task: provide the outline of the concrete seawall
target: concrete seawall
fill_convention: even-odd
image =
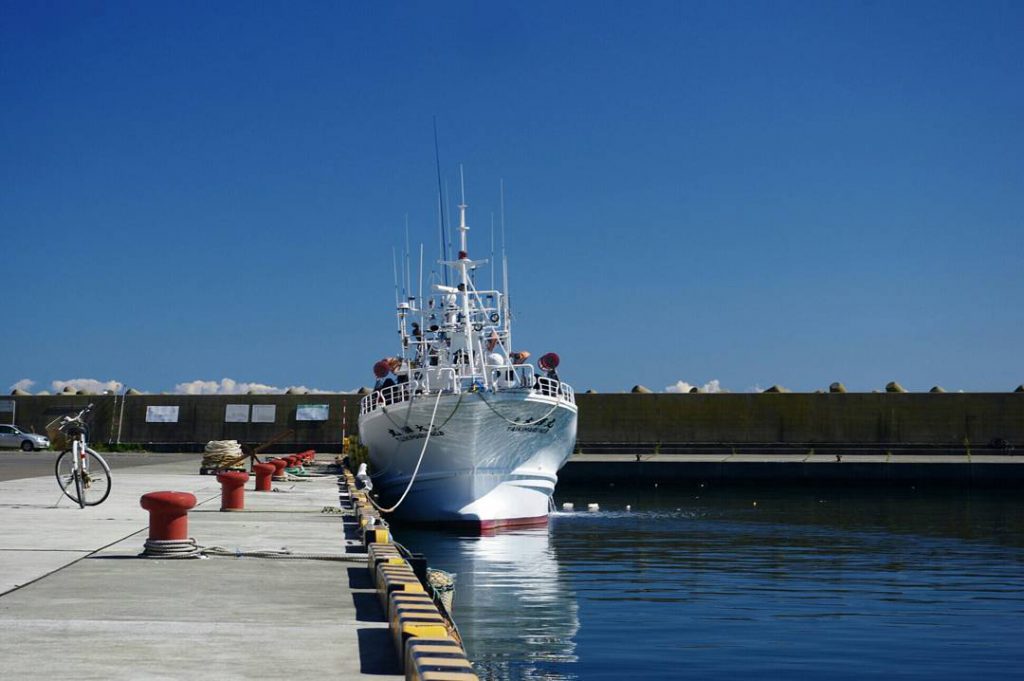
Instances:
[[[579,415],[578,449],[584,453],[709,453],[752,452],[779,453],[803,451],[860,450],[871,453],[903,450],[952,453],[1024,453],[1024,393],[901,393],[760,394],[578,394]],[[349,434],[357,432],[359,396],[346,394],[322,395],[131,395],[124,399],[112,396],[15,396],[18,426],[40,433],[54,416],[95,403],[92,441],[134,443],[153,449],[195,450],[213,439],[232,439],[252,443],[262,442],[288,429],[294,432],[280,443],[280,451],[310,448],[335,452],[340,446],[344,427]],[[274,405],[274,422],[226,422],[227,405]],[[178,406],[177,422],[146,422],[147,408]],[[300,405],[327,405],[326,421],[296,420]],[[0,414],[9,423],[10,414]]]
[[[350,434],[356,431],[359,396],[340,394],[324,395],[129,395],[124,398],[104,395],[13,396],[7,399],[16,400],[17,426],[42,433],[48,422],[57,416],[94,404],[90,441],[107,443],[115,442],[139,444],[148,449],[174,451],[198,451],[210,440],[234,439],[244,443],[262,443],[285,431],[294,431],[268,451],[279,452],[310,448],[326,451],[339,451],[345,424]],[[227,405],[270,405],[275,407],[274,420],[270,422],[226,422]],[[302,405],[327,405],[327,419],[320,421],[297,421],[297,409]],[[147,414],[148,407],[178,407],[176,422],[148,422]]]
[[[877,446],[914,444],[959,449],[969,446],[986,447],[998,440],[1024,448],[1024,393],[825,393],[762,393],[756,394],[614,394],[580,395],[580,446],[614,443],[648,446],[652,443],[755,445],[777,444],[798,446],[824,444]]]

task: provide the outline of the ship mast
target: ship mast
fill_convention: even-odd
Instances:
[[[472,327],[470,313],[470,285],[469,276],[468,235],[469,228],[466,222],[466,212],[467,206],[465,199],[464,174],[460,164],[461,201],[458,207],[460,218],[459,230],[460,246],[458,256],[458,264],[461,281],[461,301],[463,328],[467,355],[466,359],[472,375],[476,369],[474,346],[472,335]]]

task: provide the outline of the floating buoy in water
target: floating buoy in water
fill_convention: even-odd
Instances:
[[[629,505],[627,504],[625,508],[625,509],[627,512],[631,511],[631,505]]]
[[[565,502],[562,506],[562,510],[564,511],[571,512],[574,510],[574,504],[570,502]]]
[[[600,510],[599,505],[600,504],[594,503],[589,503],[587,507],[588,511],[592,512],[596,512]]]

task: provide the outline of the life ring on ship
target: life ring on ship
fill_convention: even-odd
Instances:
[[[496,313],[491,313],[489,318],[492,323],[498,323],[498,322],[500,318],[498,314]]]
[[[481,331],[483,327],[483,323],[474,323],[473,326],[473,330],[477,332]]]

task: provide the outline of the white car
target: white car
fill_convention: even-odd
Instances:
[[[50,440],[45,436],[32,433],[27,433],[12,425],[0,425],[0,447],[15,447],[27,452],[35,450],[50,448]]]

